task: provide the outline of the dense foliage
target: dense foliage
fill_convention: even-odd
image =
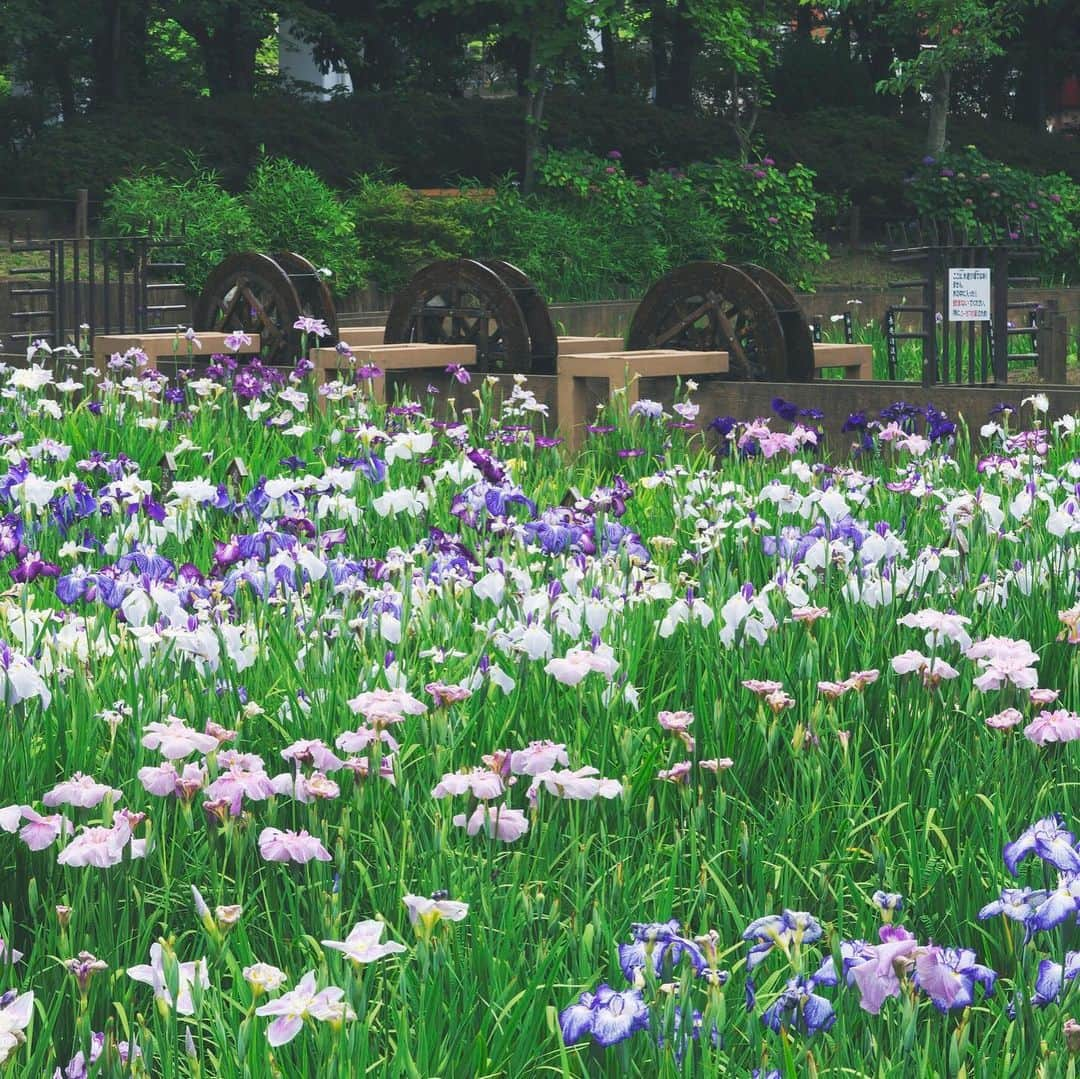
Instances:
[[[126,235],[148,228],[157,236],[180,234],[188,284],[196,289],[220,255],[238,250],[295,250],[332,272],[331,283],[340,296],[368,283],[392,291],[422,264],[442,257],[488,255],[517,262],[551,301],[608,298],[620,289],[639,294],[668,269],[694,258],[759,260],[786,278],[800,283],[825,251],[813,235],[815,199],[810,171],[800,166],[785,172],[769,159],[743,167],[730,161],[652,173],[644,180],[634,179],[623,169],[619,150],[604,155],[550,152],[540,163],[538,192],[526,197],[510,181],[499,184],[493,196],[469,187],[456,197],[425,198],[376,177],[360,176],[345,195],[334,194],[311,170],[280,160],[266,159],[254,170],[250,187],[236,197],[224,192],[215,174],[203,171],[181,184],[150,173],[120,182],[109,191],[104,228]]]
[[[989,160],[972,146],[937,158],[926,156],[910,180],[909,198],[919,216],[952,222],[959,230],[968,229],[973,234],[980,228],[992,231],[1003,239],[1022,240],[1041,246],[1046,266],[1077,265],[1080,258],[1080,186],[1063,174],[1039,176]]]

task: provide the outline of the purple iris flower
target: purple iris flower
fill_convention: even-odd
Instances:
[[[175,571],[175,567],[172,561],[154,552],[149,552],[136,547],[130,552],[121,556],[117,561],[116,567],[121,573],[133,570],[153,580],[162,580],[173,577]]]
[[[635,924],[631,927],[633,942],[618,945],[620,967],[629,982],[634,983],[636,972],[651,966],[654,975],[660,976],[666,960],[674,967],[684,955],[688,956],[696,973],[708,968],[708,962],[696,944],[680,935],[680,923],[673,919],[665,923]]]
[[[786,952],[791,944],[799,945],[816,941],[821,938],[823,932],[819,922],[809,913],[785,910],[779,915],[771,915],[754,920],[743,932],[742,939],[752,944],[747,956],[747,970],[752,971],[777,945]]]
[[[507,471],[500,461],[486,450],[476,448],[468,451],[467,456],[471,463],[479,470],[486,481],[491,484],[502,484],[507,478]]]
[[[836,1016],[832,1003],[826,998],[813,992],[817,986],[814,977],[806,978],[801,976],[789,980],[783,991],[761,1016],[762,1022],[774,1032],[780,1032],[781,1028],[795,1030],[811,1037],[819,1031],[828,1031],[836,1021]]]
[[[997,976],[994,970],[976,962],[975,953],[968,949],[945,948],[936,950],[935,962],[927,965],[922,958],[916,964],[915,982],[923,992],[927,993],[935,1007],[942,1013],[971,1006],[974,1002],[974,985],[981,984],[985,997],[993,994]]]
[[[24,525],[20,516],[15,514],[8,514],[0,519],[0,557],[17,552],[22,544]]]
[[[782,419],[788,422],[793,422],[800,414],[799,406],[780,397],[774,397],[771,403],[772,410]]]
[[[56,583],[56,593],[61,602],[70,605],[85,597],[89,599],[93,598],[92,594],[97,581],[97,575],[89,572],[81,566],[76,568],[70,573],[59,577]]]
[[[1066,874],[1061,877],[1057,888],[1050,892],[1045,900],[1033,910],[1026,920],[1026,924],[1029,934],[1052,929],[1063,923],[1071,916],[1080,913],[1080,875]]]
[[[266,478],[262,476],[242,503],[251,515],[257,519],[261,518],[270,503],[270,498],[265,491]]]
[[[638,1031],[647,1028],[649,1013],[640,991],[632,988],[618,993],[605,983],[600,983],[595,993],[582,992],[577,1003],[569,1006],[560,1013],[559,1020],[564,1042],[569,1046],[589,1034],[603,1048],[624,1041]]]
[[[50,577],[58,577],[60,573],[60,567],[55,564],[44,561],[39,555],[35,553],[26,557],[10,571],[11,579],[17,583],[29,583],[41,576]]]
[[[1065,981],[1073,981],[1080,973],[1080,952],[1066,952],[1064,966],[1060,963],[1047,959],[1040,962],[1035,980],[1032,1004],[1038,1007],[1044,1007],[1058,1000]]]
[[[1028,855],[1034,853],[1045,862],[1066,873],[1080,873],[1080,856],[1074,846],[1075,836],[1061,826],[1062,818],[1056,814],[1034,822],[1015,840],[1003,847],[1003,860],[1011,875],[1016,877],[1018,863]]]
[[[998,899],[984,906],[978,913],[978,919],[983,920],[1000,914],[1016,922],[1026,922],[1033,913],[1047,898],[1049,893],[1045,890],[1035,890],[1029,887],[1021,889],[1006,888],[1002,890]]]

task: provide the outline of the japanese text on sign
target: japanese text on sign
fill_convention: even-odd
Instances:
[[[990,270],[986,268],[949,268],[948,300],[948,320],[954,322],[991,321],[990,281]]]

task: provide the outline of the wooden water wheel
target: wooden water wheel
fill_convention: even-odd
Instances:
[[[255,252],[244,252],[227,257],[211,273],[192,311],[195,329],[228,333],[236,330],[261,335],[262,356],[268,363],[289,364],[300,358],[301,334],[293,326],[302,315],[323,320],[331,334],[321,339],[321,344],[334,344],[337,339],[336,311],[328,289],[313,265],[301,256],[288,252],[273,256]]]
[[[664,276],[649,289],[635,313],[628,335],[627,349],[672,349],[692,351],[728,351],[731,376],[740,379],[764,379],[783,380],[787,378],[787,350],[781,321],[769,297],[749,275],[729,264],[702,261],[685,264]]]
[[[792,289],[772,271],[754,264],[745,264],[740,267],[768,297],[778,315],[783,331],[787,357],[786,379],[793,381],[812,381],[815,376],[813,342],[813,334],[803,311]]]
[[[387,320],[385,338],[387,344],[418,342],[476,345],[479,371],[528,374],[540,369],[553,371],[556,346],[554,330],[545,304],[525,274],[509,264],[496,260],[453,259],[435,262],[419,270],[393,300]]]

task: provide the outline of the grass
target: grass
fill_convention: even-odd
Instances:
[[[152,1076],[641,1076],[783,1074],[906,1076],[1072,1074],[1060,1027],[1075,1008],[1074,983],[1042,1010],[1025,1003],[1038,963],[1076,945],[1073,922],[1024,942],[1016,924],[976,916],[1010,879],[1000,849],[1037,818],[1059,811],[1072,829],[1079,824],[1075,745],[1035,746],[1018,731],[990,730],[982,719],[1013,704],[1029,718],[1039,710],[1014,686],[981,693],[957,646],[897,623],[908,612],[953,608],[970,619],[970,636],[1024,638],[1038,651],[1038,681],[1077,708],[1080,671],[1057,614],[1077,605],[1075,540],[1049,520],[1068,511],[1077,436],[1052,433],[1045,453],[1002,446],[1013,468],[982,467],[963,428],[921,457],[885,444],[843,474],[815,469],[813,452],[718,456],[699,434],[612,410],[611,426],[573,459],[533,441],[527,396],[501,408],[482,385],[457,430],[432,426],[433,398],[414,411],[369,411],[361,393],[316,408],[310,382],[260,391],[270,410],[261,416],[221,378],[182,388],[182,402],[140,404],[134,382],[105,395],[102,409],[62,394],[58,411],[29,390],[3,397],[6,429],[22,433],[0,491],[27,547],[5,563],[56,562],[63,573],[11,586],[0,609],[4,638],[40,672],[53,701],[8,689],[0,805],[29,804],[79,770],[123,792],[92,808],[60,810],[76,824],[115,824],[119,805],[145,815],[146,854],[103,869],[58,865],[59,843],[38,852],[0,831],[0,935],[7,944],[0,988],[35,993],[26,1044],[9,1049],[15,1075],[46,1076],[102,1030],[108,1045],[96,1075],[125,1075],[113,1043],[134,1039]],[[362,723],[348,702],[364,691],[401,685],[428,709],[393,726],[392,783],[339,769],[336,799],[243,798],[236,816],[149,794],[137,776],[162,758],[143,743],[146,725],[175,716],[200,732],[213,720],[273,775],[292,771],[280,751],[298,739],[334,740]],[[942,1015],[910,981],[872,1017],[851,987],[819,988],[837,1011],[833,1028],[807,1038],[799,1012],[776,1034],[760,1018],[791,976],[810,974],[847,939],[877,939],[876,889],[904,894],[903,923],[921,940],[968,947],[1001,975],[995,995]],[[561,1040],[557,1013],[601,981],[624,988],[616,950],[635,924],[675,918],[691,936],[715,930],[726,984],[710,988],[680,964],[643,979],[651,1026],[609,1049]],[[574,802],[542,789],[530,808],[525,774],[505,794],[529,825],[515,843],[466,833],[452,818],[473,808],[469,797],[432,798],[439,777],[542,738],[564,745],[570,767],[591,766],[622,785],[617,797]],[[306,1023],[292,1042],[273,1049],[244,969],[258,961],[341,988],[357,1019]],[[824,926],[821,941],[772,953],[755,973],[756,1004],[745,1010],[746,924],[785,908],[811,912]],[[178,961],[206,960],[208,981],[184,1016],[126,974],[164,940],[163,995],[178,999]],[[797,560],[770,555],[763,538],[806,534],[825,519],[828,489],[841,494],[857,526]],[[376,917],[408,951],[355,968],[323,944]],[[258,839],[268,827],[310,831],[330,857],[304,865],[264,861]],[[610,646],[618,670],[567,684],[546,670],[547,659],[598,645]],[[412,927],[402,897],[443,892],[470,906],[462,922]],[[931,689],[889,661],[911,648],[938,654],[961,673]],[[61,963],[84,949],[109,964],[82,992]],[[872,667],[881,677],[831,704],[815,687]],[[752,677],[782,681],[793,704],[775,711],[741,684]],[[528,503],[485,500],[478,465],[505,495],[524,494],[551,528],[542,544]],[[672,1033],[675,1010],[701,1008],[705,1035],[690,1045]],[[657,724],[660,710],[692,712],[693,750]],[[438,681],[471,687],[465,700],[440,708],[427,686]],[[231,562],[230,538],[263,532],[247,558]],[[86,571],[95,590],[66,605],[58,597]],[[761,632],[735,614],[748,582]],[[688,783],[663,782],[656,773],[690,760]],[[225,747],[205,754],[209,779],[226,770]],[[168,564],[120,562],[131,550],[156,551]],[[25,479],[17,463],[24,453],[52,491]],[[244,909],[230,928],[211,913],[227,903]],[[1047,871],[1029,858],[1021,879],[1039,886]],[[373,776],[383,756],[375,746],[358,754]],[[818,621],[794,620],[794,607],[824,607]],[[239,453],[251,478],[238,481],[227,466]],[[734,762],[714,775],[699,763],[713,757]],[[1040,495],[1027,506],[1016,498],[1030,482]],[[192,885],[212,912],[200,920]]]

